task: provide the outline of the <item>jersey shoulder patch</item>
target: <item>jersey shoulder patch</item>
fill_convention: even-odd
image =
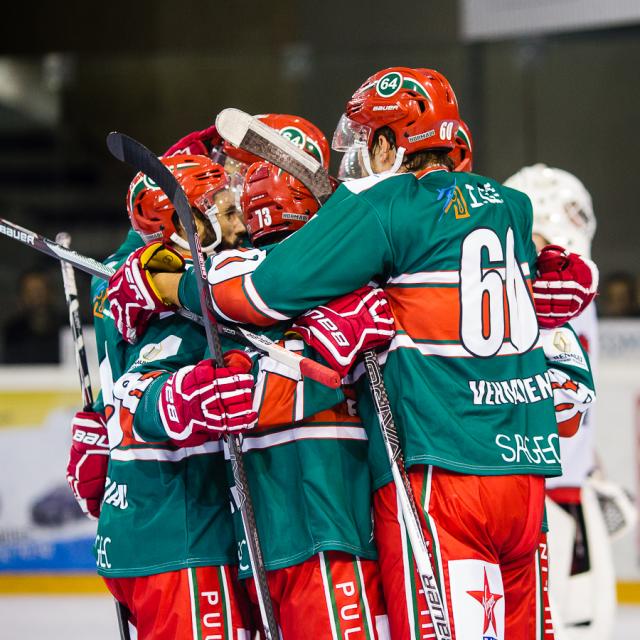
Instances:
[[[131,368],[135,368],[150,362],[168,358],[177,355],[182,341],[181,337],[174,335],[169,335],[161,341],[157,343],[150,343],[143,346],[140,350],[137,358]]]
[[[549,366],[558,365],[567,365],[576,367],[589,372],[589,366],[578,338],[574,332],[570,327],[566,325],[555,329],[541,330],[541,339],[545,355]]]

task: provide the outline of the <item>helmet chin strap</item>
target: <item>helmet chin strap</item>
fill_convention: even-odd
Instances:
[[[388,169],[378,174],[374,172],[371,166],[371,160],[368,148],[365,148],[362,158],[365,169],[370,176],[383,176],[397,173],[401,165],[404,158],[405,148],[403,147],[397,147],[396,156],[392,166]]]
[[[208,245],[201,248],[203,252],[207,256],[211,255],[222,241],[222,233],[220,224],[217,217],[218,209],[216,205],[212,205],[204,214],[209,221],[213,230],[214,236],[214,241]],[[190,251],[189,243],[175,232],[173,232],[170,238],[173,242],[181,248]]]

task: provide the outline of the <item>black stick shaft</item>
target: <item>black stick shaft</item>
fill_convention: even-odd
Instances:
[[[110,133],[107,139],[107,145],[114,156],[146,174],[150,178],[162,189],[173,204],[186,234],[193,260],[208,347],[218,365],[225,366],[219,335],[215,329],[216,324],[207,277],[204,257],[189,201],[173,174],[159,160],[154,154],[138,141],[119,133]],[[266,640],[278,640],[278,628],[270,595],[265,567],[242,455],[240,437],[231,434],[228,439],[228,444],[239,508],[245,532],[250,561],[256,583],[261,616]]]
[[[65,297],[69,314],[69,320],[74,347],[84,408],[85,412],[93,410],[93,395],[80,315],[77,288],[73,266],[69,262],[61,261],[61,267]],[[129,613],[125,606],[114,597],[119,631],[121,640],[130,640],[128,621]],[[67,249],[69,248],[71,239],[69,234],[62,232],[57,234],[56,241],[59,245]]]
[[[0,217],[0,233],[8,237],[59,260],[64,260],[76,267],[92,275],[100,278],[107,279],[113,274],[113,269],[91,258],[78,253],[8,220]]]
[[[114,598],[115,605],[119,631],[120,636],[120,640],[131,640],[129,628],[129,613],[126,607],[116,599]]]

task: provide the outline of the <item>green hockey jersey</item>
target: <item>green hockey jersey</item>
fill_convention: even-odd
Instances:
[[[142,417],[157,410],[152,398],[144,393],[154,381],[159,385],[177,368],[203,359],[207,342],[201,328],[173,314],[164,314],[152,323],[137,345],[129,345],[120,338],[111,315],[104,281],[94,281],[92,289],[95,327],[100,359],[101,390],[111,449],[108,474],[95,545],[98,573],[108,577],[128,577],[149,575],[190,567],[237,563],[236,543],[229,505],[229,495],[222,443],[214,442],[189,449],[180,449],[164,441],[162,432],[154,428],[154,423]],[[130,252],[142,244],[137,237],[129,236],[117,252],[104,262],[116,268]]]
[[[221,442],[211,442],[192,451],[163,443],[164,431],[156,408],[160,390],[169,373],[209,356],[202,329],[172,314],[151,324],[140,343],[133,348],[120,341],[109,313],[108,301],[102,306],[104,353],[114,355],[115,367],[104,357],[105,378],[114,380],[112,392],[107,387],[104,396],[115,417],[109,422],[112,447],[108,482],[120,487],[103,507],[96,546],[100,574],[111,576],[141,575],[191,566],[232,562],[240,553],[241,576],[250,575],[244,533],[238,510],[233,510],[234,532],[227,487],[234,481]],[[355,411],[353,393],[328,388],[309,380],[298,380],[291,370],[255,353],[256,403],[260,418],[256,429],[244,438],[245,462],[267,569],[293,565],[323,550],[342,550],[365,558],[375,558],[370,519],[370,478],[366,462],[367,435]],[[313,355],[299,340],[287,340],[286,347]],[[269,331],[272,338],[282,338],[282,326]],[[133,516],[141,534],[130,535]],[[225,340],[224,349],[240,347]],[[120,544],[124,534],[131,536],[125,545]],[[132,503],[135,495],[147,499]],[[121,509],[124,495],[127,508]]]
[[[370,477],[367,462],[367,434],[356,411],[355,394],[348,389],[334,390],[308,379],[299,380],[285,368],[267,357],[262,357],[257,365],[255,402],[260,415],[257,428],[245,435],[243,445],[245,463],[267,570],[271,570],[298,564],[321,551],[336,550],[371,559],[377,557],[372,538]],[[240,516],[237,510],[234,514],[239,545],[241,578],[250,574],[246,545]],[[287,340],[284,344],[288,349],[302,352],[309,358],[315,354],[299,340]]]
[[[367,434],[356,411],[354,393],[348,389],[330,389],[308,379],[298,380],[294,372],[267,357],[260,357],[253,368],[256,379],[255,405],[259,413],[258,427],[244,437],[245,462],[267,569],[272,570],[296,564],[321,551],[340,550],[363,558],[375,558],[371,521],[371,486],[367,460]],[[231,263],[238,270],[251,269],[272,250],[272,246],[262,249],[227,251],[215,257],[213,265]],[[188,274],[181,280],[180,295],[181,303],[197,312],[199,301],[195,279]],[[241,576],[250,575],[243,529],[238,511],[234,513],[239,544]],[[289,349],[302,352],[307,357],[321,359],[299,339],[290,339],[283,344]],[[266,332],[274,340],[281,339],[288,325],[279,325]],[[250,327],[253,331],[265,333],[265,329]]]
[[[540,339],[530,288],[537,253],[531,239],[532,214],[530,200],[523,194],[483,176],[435,170],[422,175],[404,174],[355,180],[342,185],[309,223],[276,247],[256,269],[246,274],[220,269],[210,277],[217,308],[230,319],[264,325],[284,320],[377,279],[389,297],[398,332],[383,357],[385,379],[408,467],[414,464],[431,464],[462,473],[488,475],[527,473],[552,476],[561,472],[552,385]],[[376,420],[369,394],[360,394],[359,409],[370,433],[370,461],[375,487],[389,481],[386,455],[377,436]]]

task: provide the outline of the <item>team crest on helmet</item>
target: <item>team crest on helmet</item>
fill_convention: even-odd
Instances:
[[[403,84],[404,79],[401,73],[396,71],[392,71],[380,78],[376,84],[376,90],[379,95],[383,97],[390,97],[399,91]]]
[[[146,189],[154,191],[161,190],[159,186],[150,178],[144,173],[140,172],[134,179],[129,190],[129,209],[133,210],[136,199],[140,192]],[[172,173],[190,167],[197,166],[197,164],[192,162],[180,162],[175,165],[166,165]]]
[[[461,138],[468,147],[470,151],[471,149],[472,151],[472,143],[470,138],[462,126],[459,126],[459,127],[457,131],[456,136]]]
[[[411,78],[404,78],[402,84],[402,88],[418,93],[424,97],[431,101],[431,97],[430,96],[422,84],[415,80]]]
[[[134,208],[135,202],[139,194],[145,189],[157,190],[159,188],[154,181],[150,179],[145,173],[139,173],[135,178],[129,190],[129,209],[131,212]]]
[[[300,129],[294,126],[288,126],[281,129],[279,132],[282,136],[311,155],[322,164],[324,163],[321,150],[315,140],[308,136]]]

